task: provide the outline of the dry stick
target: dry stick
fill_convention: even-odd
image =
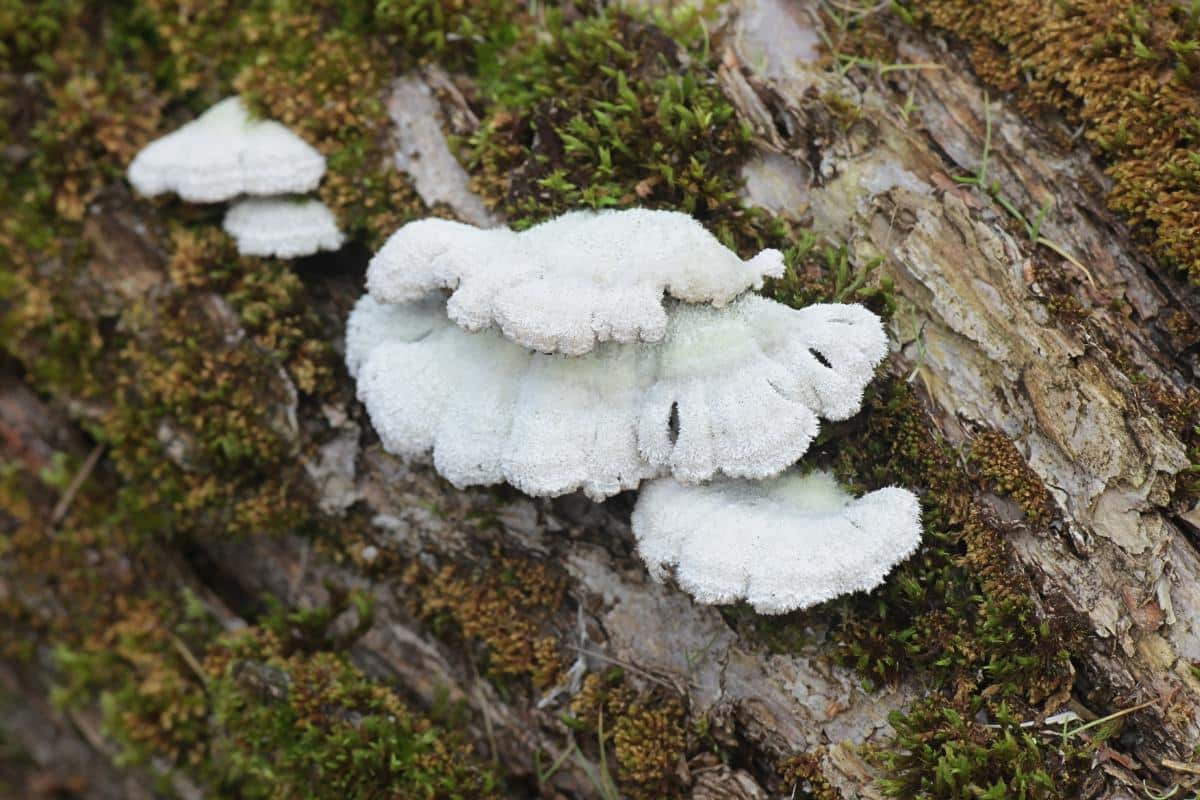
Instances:
[[[173,647],[197,677],[207,691],[208,683],[208,679],[203,667],[196,657],[182,640],[175,633],[170,633],[170,639]]]
[[[296,595],[307,571],[310,556],[311,546],[311,539],[305,539],[303,543],[300,560],[296,574],[289,583],[286,598],[286,602],[289,606],[293,603]]]
[[[1187,773],[1193,775],[1200,775],[1200,763],[1193,763],[1177,761],[1172,759],[1162,758],[1160,762],[1164,767],[1177,771]]]
[[[1123,709],[1075,728],[1064,731],[1064,737],[1073,736],[1083,731],[1113,720],[1156,704],[1159,700],[1153,699],[1142,703],[1138,705]]]
[[[485,734],[493,763],[499,764],[499,751],[495,736],[494,726],[486,704],[486,698],[482,697],[477,683],[473,691],[477,703],[479,703],[479,708],[484,721]]]
[[[568,649],[579,653],[629,670],[645,678],[674,691],[678,691],[678,687],[674,684],[666,680],[626,662],[621,661],[587,649],[573,646],[568,644],[563,646]]]
[[[97,444],[92,450],[78,472],[75,475],[51,513],[51,524],[56,526],[65,518],[77,494],[88,477],[95,469],[104,450],[104,444]]]
[[[1039,236],[1034,242],[1045,246],[1059,255],[1082,272],[1093,289],[1097,289],[1097,285],[1091,273],[1083,264],[1064,249],[1055,243],[1043,237]]]
[[[548,781],[561,769],[567,758],[574,753],[576,746],[573,739],[571,739],[561,755],[556,758],[544,773],[539,768],[537,776],[540,789]]]

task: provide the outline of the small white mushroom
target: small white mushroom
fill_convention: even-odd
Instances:
[[[581,489],[597,500],[637,486],[642,480],[667,473],[690,483],[720,475],[756,479],[777,475],[802,456],[818,429],[817,415],[840,420],[858,411],[863,389],[888,348],[879,318],[859,305],[816,305],[797,310],[752,294],[724,308],[673,304],[663,340],[658,344],[604,345],[578,358],[530,352],[493,331],[470,335],[448,322],[438,302],[385,306],[369,295],[359,301],[348,323],[346,360],[374,426],[388,452],[411,457],[432,451],[437,470],[457,486],[508,482],[529,495],[555,495]]]
[[[226,213],[223,224],[224,230],[235,239],[239,254],[251,256],[272,256],[280,258],[293,258],[312,254],[320,250],[338,250],[344,242],[344,237],[338,228],[333,213],[319,200],[280,197],[265,198],[247,198],[236,203]]]
[[[764,482],[725,480],[691,487],[666,477],[643,486],[631,520],[640,555],[653,576],[661,581],[672,574],[678,585],[703,604],[726,604],[745,599],[758,613],[775,614],[806,608],[844,594],[871,589],[881,584],[889,571],[915,551],[922,535],[919,502],[912,492],[891,486],[853,499],[829,473],[817,471],[805,476],[795,473]]]
[[[451,319],[470,332],[496,325],[512,341],[538,351],[582,355],[605,340],[623,343],[660,341],[667,329],[667,314],[663,307],[664,292],[681,301],[723,306],[748,289],[761,287],[764,278],[783,275],[783,254],[767,249],[745,262],[723,245],[697,221],[684,213],[630,208],[622,211],[571,212],[517,234],[505,228],[480,229],[447,220],[423,219],[400,228],[372,259],[368,273],[368,289],[381,303],[411,302],[438,288],[454,290],[446,309]]]
[[[272,195],[308,192],[316,187],[325,171],[325,158],[297,135],[278,122],[252,118],[239,97],[230,97],[218,103],[190,123],[146,146],[128,167],[128,178],[138,193],[149,197],[172,191],[188,202],[222,202],[241,194]]]

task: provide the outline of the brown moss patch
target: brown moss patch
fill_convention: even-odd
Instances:
[[[972,440],[968,457],[992,490],[1002,496],[1009,497],[1020,506],[1028,520],[1039,525],[1047,524],[1053,516],[1053,499],[1048,490],[1036,473],[1031,469],[1010,438],[998,431],[983,431]]]
[[[624,794],[636,800],[683,796],[676,773],[687,753],[688,739],[685,725],[686,713],[679,697],[660,689],[638,692],[626,685],[619,669],[603,675],[594,673],[588,675],[580,692],[573,698],[571,708],[575,723],[595,733],[597,747],[611,747],[618,783]]]
[[[812,800],[843,800],[843,795],[823,774],[820,763],[824,754],[824,748],[813,751],[791,755],[780,762],[777,769],[782,778],[784,789],[791,787],[793,792],[799,792],[795,796]]]
[[[539,562],[522,558],[497,555],[492,562],[470,570],[449,564],[434,574],[415,564],[405,573],[404,582],[416,592],[419,614],[444,635],[448,624],[464,638],[482,646],[481,659],[489,676],[501,680],[528,678],[535,689],[545,689],[558,682],[565,663],[550,623],[563,598],[565,579]]]
[[[1029,113],[1067,113],[1070,120],[1084,123],[1086,137],[1108,162],[1107,172],[1115,181],[1107,200],[1111,208],[1124,213],[1145,236],[1157,258],[1187,272],[1194,281],[1200,281],[1200,164],[1194,152],[1200,133],[1196,125],[1200,106],[1197,82],[1200,78],[1200,14],[1184,5],[1135,3],[1128,0],[1077,0],[1067,3],[1045,3],[1038,0],[1001,0],[978,3],[961,0],[915,0],[906,5],[919,18],[968,42],[972,63],[983,79],[1015,95]]]

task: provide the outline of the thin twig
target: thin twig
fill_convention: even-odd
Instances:
[[[174,633],[169,633],[172,645],[201,682],[207,688],[208,682],[207,677],[201,664],[184,642]]]
[[[1052,241],[1040,236],[1036,239],[1036,243],[1045,246],[1053,251],[1080,270],[1085,276],[1093,289],[1097,289],[1096,283],[1090,271],[1080,262],[1064,249]]]
[[[1200,764],[1196,763],[1184,762],[1166,758],[1162,758],[1160,762],[1163,766],[1169,769],[1194,775],[1200,775]]]
[[[66,516],[76,496],[86,480],[94,470],[98,463],[104,450],[104,444],[97,444],[89,454],[87,458],[66,489],[51,513],[51,525],[58,525]]]
[[[1121,717],[1148,707],[1158,702],[1157,700],[1149,700],[1138,705],[1123,709],[1080,726],[1076,728],[1064,731],[1063,736],[1068,737],[1073,736],[1085,730],[1092,728]]]
[[[572,754],[575,750],[576,745],[572,739],[564,750],[561,755],[556,758],[545,772],[538,771],[538,778],[539,788],[542,788],[546,782],[550,780],[561,768],[565,762]]]
[[[675,690],[679,689],[676,685],[664,679],[654,675],[627,662],[624,662],[584,648],[577,647],[567,644],[563,646],[568,649],[582,654],[629,670],[647,679],[657,683],[669,689]]]
[[[475,694],[484,720],[485,734],[491,754],[492,762],[499,764],[499,750],[496,741],[493,723],[485,702],[485,698],[481,697],[477,684]]]
[[[297,592],[307,570],[311,548],[311,540],[305,539],[303,543],[299,566],[296,574],[289,583],[288,589],[286,597],[286,601],[289,606],[293,604]]]

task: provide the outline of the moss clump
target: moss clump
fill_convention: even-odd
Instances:
[[[1184,444],[1192,467],[1177,474],[1171,501],[1172,507],[1178,511],[1188,511],[1200,501],[1200,389],[1189,387],[1182,391],[1161,382],[1147,379],[1139,373],[1134,376],[1137,395],[1140,401],[1155,409],[1163,420],[1167,428]]]
[[[214,714],[224,736],[214,744],[214,764],[225,768],[224,784],[236,786],[241,796],[252,798],[369,798],[402,797],[472,799],[498,796],[499,780],[476,759],[469,745],[453,733],[416,716],[386,687],[371,681],[339,655],[329,652],[287,654],[270,634],[254,631],[224,642],[206,661],[205,667],[213,677]]]
[[[80,461],[60,453],[38,476],[32,467],[17,461],[0,462],[0,628],[6,632],[0,639],[0,658],[31,658],[40,641],[79,642],[93,630],[102,628],[114,620],[114,596],[123,592],[138,592],[140,581],[126,559],[130,548],[128,533],[112,519],[111,507],[96,503],[90,493],[81,492],[60,524],[54,525],[48,511],[80,468]]]
[[[257,59],[243,68],[233,83],[253,107],[292,128],[328,157],[328,171],[318,191],[348,234],[364,238],[369,245],[377,246],[406,220],[424,215],[425,209],[406,179],[392,164],[390,121],[384,105],[387,85],[401,67],[382,37],[365,35],[355,27],[326,23],[330,15],[312,11],[288,13],[277,11],[250,17],[246,24],[246,46],[258,51]]]
[[[167,527],[236,532],[292,528],[305,515],[294,456],[298,435],[296,387],[310,393],[328,383],[332,372],[332,350],[317,338],[317,321],[303,303],[303,285],[281,262],[238,258],[220,231],[177,229],[172,237],[173,252],[167,268],[176,289],[127,309],[121,316],[128,337],[115,360],[116,375],[111,387],[113,407],[97,433],[112,445],[113,460],[135,490],[126,495],[143,512],[156,512],[179,522]]]
[[[661,691],[637,692],[626,685],[620,669],[604,674],[591,673],[586,678],[580,692],[572,699],[570,725],[596,733],[597,748],[611,748],[611,763],[615,763],[617,779],[622,795],[639,800],[683,796],[677,777],[677,767],[685,758],[688,746],[684,707],[680,699],[673,694]]]
[[[1091,765],[1093,746],[1084,746],[1064,736],[1043,737],[1036,729],[1021,728],[1021,722],[1003,702],[987,707],[980,698],[950,706],[931,700],[922,700],[906,714],[893,713],[890,720],[897,733],[892,747],[878,755],[890,775],[880,783],[887,795],[912,800],[953,797],[969,797],[987,800],[1066,800],[1077,796]],[[983,714],[995,722],[983,723],[976,718]]]
[[[795,754],[783,760],[776,768],[782,778],[785,792],[791,786],[792,796],[808,800],[843,800],[843,795],[824,775],[820,766],[824,748],[813,751]]]
[[[740,165],[750,152],[750,133],[715,83],[715,65],[706,52],[703,29],[694,10],[655,20],[622,12],[608,12],[569,21],[567,14],[547,10],[545,31],[514,48],[490,74],[483,75],[481,92],[490,109],[482,127],[465,149],[479,192],[520,228],[571,209],[639,206],[681,209],[699,218],[726,243],[742,247],[761,247],[767,239],[780,237],[783,228],[762,212],[744,208],[738,198]]]
[[[562,605],[565,582],[563,577],[550,571],[543,563],[529,559],[496,555],[493,560],[469,571],[449,564],[434,574],[415,564],[407,570],[404,580],[416,593],[419,615],[430,623],[440,636],[457,635],[483,646],[480,658],[489,677],[500,682],[528,677],[535,689],[545,689],[557,683],[563,668],[563,658],[550,626],[554,612]]]
[[[834,629],[840,658],[872,682],[893,680],[914,668],[956,697],[966,696],[983,690],[1036,703],[1070,686],[1074,673],[1068,657],[1077,634],[1068,619],[1045,614],[1033,605],[1033,592],[1002,531],[974,508],[976,487],[959,467],[955,452],[930,430],[914,395],[906,382],[892,377],[870,389],[862,426],[849,432],[840,445],[837,466],[844,478],[866,489],[895,483],[926,488],[923,505],[924,541],[918,553],[897,568],[884,585],[868,595],[835,602],[841,620]]]
[[[785,250],[786,273],[779,279],[767,279],[762,294],[798,309],[814,303],[859,303],[869,308],[886,321],[890,319],[896,310],[894,283],[890,277],[877,275],[876,271],[883,261],[880,256],[858,264],[852,264],[847,246],[828,243],[818,250],[818,240],[809,230],[798,230],[793,244]]]
[[[178,615],[169,603],[119,598],[119,619],[88,637],[78,648],[59,647],[56,654],[65,682],[56,695],[59,704],[83,703],[100,691],[105,730],[123,749],[118,763],[136,763],[153,754],[168,758],[172,764],[198,766],[207,756],[209,709],[204,676],[192,650],[215,632],[213,624],[195,604],[181,604]]]
[[[39,79],[3,105],[6,152],[18,154],[0,162],[0,196],[14,213],[5,217],[0,235],[0,316],[4,347],[26,367],[36,385],[88,410],[93,433],[108,444],[129,485],[126,492],[143,527],[176,530],[213,524],[217,530],[279,529],[296,522],[298,505],[281,466],[295,444],[295,390],[309,394],[330,387],[331,350],[319,335],[300,281],[281,263],[236,258],[220,233],[211,228],[176,229],[171,238],[168,286],[152,245],[126,241],[107,254],[105,214],[94,214],[81,226],[82,206],[96,200],[119,215],[126,202],[120,190],[106,189],[160,124],[159,110],[169,102],[159,90],[186,71],[171,69],[176,42],[155,37],[165,32],[200,36],[184,21],[159,31],[146,20],[179,8],[153,3],[98,8],[65,2],[55,6],[55,24],[47,28],[49,58],[35,58],[16,43],[7,50],[22,69],[33,70]],[[138,289],[121,288],[127,264],[107,263],[140,255]],[[164,73],[155,72],[156,56],[165,61]],[[206,85],[211,90],[221,77],[213,74]],[[197,209],[192,218],[206,221],[205,212]]]
[[[1046,486],[1028,464],[1016,448],[1012,440],[999,431],[982,431],[971,443],[968,459],[977,468],[981,476],[996,493],[1010,498],[1020,506],[1028,520],[1036,524],[1044,525],[1049,523],[1053,515],[1053,500]]]
[[[1086,125],[1085,134],[1108,161],[1107,173],[1115,180],[1107,201],[1112,209],[1125,213],[1145,235],[1158,259],[1185,270],[1195,282],[1200,279],[1200,164],[1194,151],[1200,138],[1200,97],[1196,91],[1200,67],[1200,9],[1182,4],[1141,4],[1127,0],[1081,0],[1069,3],[1046,3],[1034,0],[975,3],[964,0],[914,0],[905,6],[912,16],[962,37],[970,45],[972,62],[982,77],[1004,90],[1015,92],[1028,111],[1068,114]]]
[[[527,16],[528,4],[511,0],[375,0],[374,5],[374,28],[386,32],[389,43],[426,58],[431,58],[454,67],[482,64],[487,67],[494,61],[497,51],[517,37],[517,27],[529,23]]]
[[[899,797],[979,796],[998,797],[1023,796],[1005,793],[1044,784],[1040,770],[1048,775],[1049,786],[1068,787],[1079,777],[1080,762],[1033,751],[1023,738],[1011,744],[1002,733],[967,722],[965,728],[939,716],[938,704],[958,709],[960,717],[973,720],[972,698],[987,697],[992,715],[1001,715],[999,703],[1026,719],[1038,715],[1042,703],[1058,704],[1071,689],[1075,672],[1069,656],[1082,642],[1084,628],[1068,613],[1042,608],[1002,529],[982,510],[976,498],[991,487],[992,478],[973,478],[960,467],[956,452],[933,431],[907,382],[892,377],[869,389],[862,420],[842,432],[834,463],[844,479],[865,489],[894,484],[923,487],[924,540],[918,552],[896,569],[885,584],[869,594],[833,601],[836,658],[858,670],[869,684],[898,679],[902,674],[917,673],[935,691],[911,710],[893,715],[894,735],[887,752],[919,754],[887,759],[890,792]],[[986,765],[970,768],[962,783],[991,794],[956,794],[957,770],[969,769],[955,760],[965,748]],[[1068,795],[1026,793],[1026,797],[1056,797]],[[932,749],[915,751],[915,742]]]
[[[271,630],[291,624],[279,618],[235,634],[218,635],[200,603],[186,596],[181,604],[142,602],[129,609],[126,618],[77,650],[59,652],[67,681],[59,700],[70,704],[100,691],[106,732],[123,745],[123,762],[138,763],[154,757],[190,773],[222,796],[264,798],[421,797],[465,800],[498,796],[499,779],[479,762],[468,744],[455,733],[413,713],[390,689],[369,679],[337,653],[327,649],[299,650],[291,648]]]

